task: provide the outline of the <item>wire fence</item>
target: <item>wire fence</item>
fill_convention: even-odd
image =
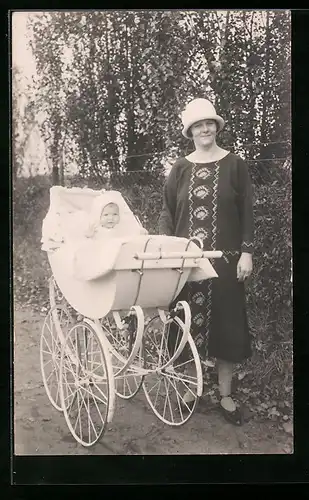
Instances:
[[[177,158],[176,156],[163,164],[158,165],[157,163],[153,166],[148,166],[143,169],[140,168],[128,170],[123,169],[119,171],[112,169],[104,169],[93,172],[89,169],[78,174],[72,175],[66,175],[64,181],[65,185],[74,185],[74,183],[81,186],[87,186],[89,183],[99,187],[100,183],[106,183],[108,186],[112,184],[121,184],[125,185],[134,183],[144,185],[147,183],[154,183],[154,185],[163,184],[173,164]],[[291,156],[286,156],[282,157],[257,159],[253,158],[246,158],[245,160],[248,165],[249,171],[253,185],[258,186],[266,184],[281,183],[288,188],[291,183],[292,171],[292,160]]]
[[[167,156],[171,153],[171,149],[167,149],[163,150],[149,153],[133,154],[124,154],[123,157],[124,160],[134,158],[138,158],[147,157],[149,158],[159,156]],[[240,144],[237,148],[243,149],[247,149],[253,146],[259,147],[262,146],[267,146],[282,145],[289,146],[292,144],[288,141],[272,141],[268,142],[248,143]],[[119,160],[119,156],[110,156],[102,158],[103,161],[114,160]],[[254,161],[253,159],[248,161]],[[269,158],[272,159],[274,158]]]

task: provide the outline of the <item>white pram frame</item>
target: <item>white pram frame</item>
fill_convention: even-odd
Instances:
[[[148,236],[144,249],[133,254],[135,264],[131,270],[126,266],[116,271],[130,273],[135,279],[134,298],[126,308],[111,308],[102,318],[92,318],[80,314],[63,295],[54,276],[49,279],[49,291],[50,309],[43,323],[40,346],[40,361],[42,377],[47,395],[54,408],[63,413],[69,429],[77,442],[86,447],[92,446],[98,441],[113,418],[117,396],[126,399],[133,398],[142,386],[146,398],[155,415],[167,425],[180,426],[186,423],[193,414],[197,403],[203,392],[203,380],[201,364],[197,349],[190,334],[191,312],[187,302],[181,300],[172,309],[168,308],[184,285],[191,270],[205,260],[222,257],[222,251],[202,251],[202,242],[196,238],[187,241],[186,247],[181,252],[147,251],[147,245],[154,236]],[[150,284],[143,286],[144,280],[151,280],[154,272],[161,272],[165,270],[169,286],[173,291],[163,304],[152,303],[144,299]],[[173,348],[167,342],[172,328],[174,332]],[[162,282],[158,285],[163,290],[167,283]],[[190,393],[190,403],[183,396]],[[151,307],[142,307],[145,302]],[[185,359],[180,357],[185,352]],[[189,248],[192,243],[194,250]]]

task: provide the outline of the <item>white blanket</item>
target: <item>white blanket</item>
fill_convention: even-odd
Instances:
[[[104,241],[89,239],[82,242],[70,243],[66,251],[71,255],[71,271],[74,277],[80,280],[92,280],[103,276],[112,271],[119,254],[122,245],[130,240],[130,236],[125,238],[114,238]]]

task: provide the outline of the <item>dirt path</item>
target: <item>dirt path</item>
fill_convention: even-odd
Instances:
[[[86,449],[76,443],[70,433],[62,414],[52,407],[46,395],[41,377],[39,361],[39,340],[44,316],[27,309],[16,309],[14,320],[15,342],[14,371],[14,387],[15,399],[14,403],[15,423],[15,454],[20,455],[71,455],[75,454],[108,455],[149,454],[153,455],[172,454],[276,454],[293,452],[293,438],[279,429],[275,423],[252,420],[239,429],[225,422],[216,411],[207,412],[199,407],[189,422],[180,428],[172,428],[160,422],[152,413],[141,390],[131,402],[117,399],[114,418],[100,441],[90,449]]]

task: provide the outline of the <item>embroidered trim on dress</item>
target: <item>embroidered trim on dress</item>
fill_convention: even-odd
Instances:
[[[200,220],[204,220],[209,214],[209,210],[204,206],[201,206],[194,210],[193,214],[196,218]]]
[[[204,199],[209,193],[209,188],[208,188],[205,186],[197,186],[193,191],[194,195],[201,199]]]
[[[219,166],[218,162],[215,162],[214,173],[214,177],[212,199],[212,203],[213,207],[211,224],[212,226],[212,236],[210,245],[212,250],[216,250],[217,221],[217,192],[218,186]],[[211,319],[212,299],[212,280],[208,280],[208,288],[206,308],[206,331],[209,336],[210,323]],[[205,352],[205,356],[207,359],[208,354],[206,346]]]
[[[197,292],[192,296],[192,300],[196,303],[200,305],[202,305],[205,301],[205,297],[203,293],[201,292]]]
[[[232,255],[237,255],[241,253],[240,251],[236,250],[222,250],[223,254]]]
[[[203,167],[199,170],[194,163],[191,172],[191,177],[189,185],[189,237],[198,236],[202,238],[204,242],[203,246],[207,249],[216,250],[217,222],[217,194],[220,163],[216,162],[214,168]],[[196,313],[192,318],[193,324],[202,326],[204,322],[205,333],[201,331],[195,339],[197,345],[201,344],[205,334],[208,335],[210,326],[212,303],[212,280],[203,281],[203,291],[196,292],[191,299],[197,305],[204,306],[204,311]],[[214,177],[211,186],[200,184],[195,185],[195,180],[203,181],[209,178],[212,174]],[[202,200],[206,199],[211,194],[210,205],[199,204]],[[210,232],[205,229],[205,220],[210,217]],[[194,196],[198,199],[198,206],[194,208],[195,203]],[[205,354],[207,359],[207,341]]]
[[[189,229],[189,238],[193,237],[192,236],[191,231],[192,233],[193,221],[193,209],[192,204],[193,206],[192,200],[193,182],[194,182],[195,170],[196,167],[194,163],[191,170],[191,175],[189,187]]]
[[[242,246],[251,247],[253,247],[253,243],[252,242],[248,243],[244,241],[242,244]]]
[[[202,326],[202,325],[204,321],[204,317],[202,313],[198,313],[197,315],[193,317],[193,320],[196,325],[201,326]]]
[[[211,175],[211,174],[208,168],[206,167],[203,168],[199,170],[198,171],[196,175],[198,178],[205,179]]]
[[[216,242],[217,222],[217,192],[218,184],[219,166],[218,162],[215,162],[214,180],[213,193],[213,204],[212,225],[212,233],[213,231],[212,240],[212,250],[216,250]]]
[[[203,240],[207,238],[208,236],[208,231],[202,228],[198,228],[192,232],[193,236],[199,238]]]

